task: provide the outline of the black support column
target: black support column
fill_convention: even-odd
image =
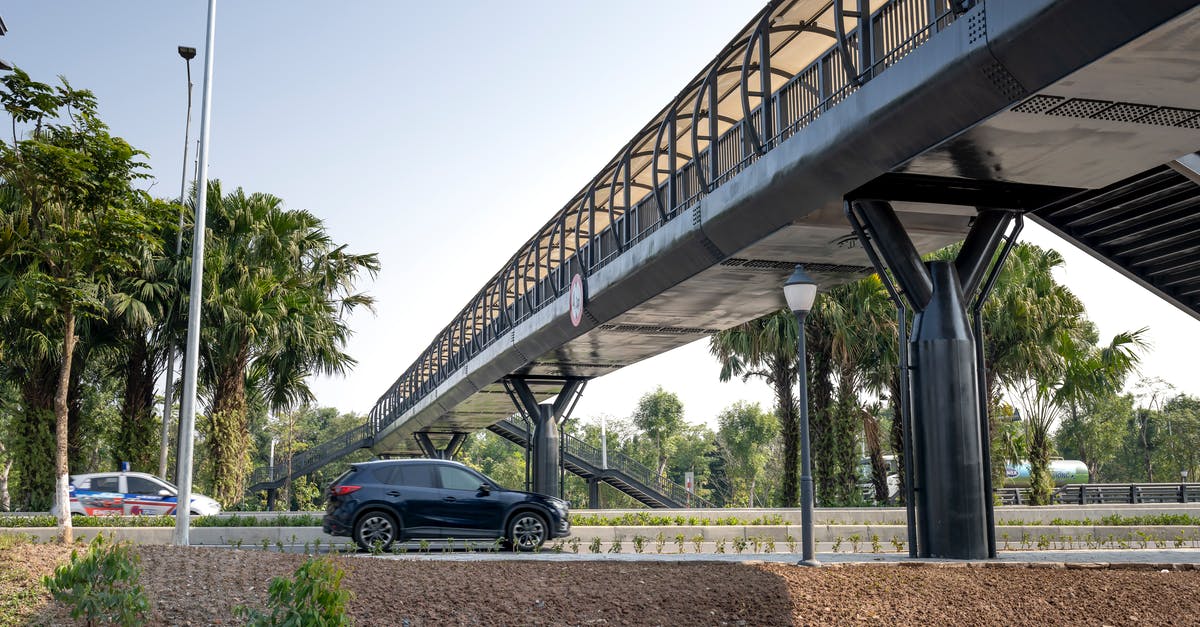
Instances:
[[[600,493],[599,486],[600,482],[598,478],[592,477],[587,480],[588,490],[588,505],[589,509],[600,509]]]
[[[536,379],[523,377],[508,377],[505,381],[518,410],[533,424],[533,432],[530,439],[532,492],[557,497],[562,495],[560,433],[562,425],[569,417],[586,383],[585,379],[568,378],[558,379],[536,378],[539,383],[559,383],[561,387],[554,401],[539,403],[529,384]]]
[[[981,391],[982,343],[977,342],[967,307],[991,267],[993,276],[1003,262],[992,263],[1014,214],[1006,211],[980,209],[956,261],[923,262],[889,203],[876,200],[854,201],[847,212],[878,272],[890,269],[901,292],[897,295],[885,275],[884,279],[900,307],[914,310],[913,333],[907,347],[911,366],[911,408],[911,428],[904,436],[911,444],[912,472],[907,476],[914,494],[916,535],[918,557],[977,559],[995,556],[985,389]],[[988,294],[986,287],[976,305],[976,311]],[[1009,239],[1009,247],[1015,240],[1015,231]]]
[[[454,458],[466,438],[466,434],[462,433],[453,433],[449,442],[442,448],[438,448],[432,441],[428,433],[422,432],[416,432],[414,436],[418,445],[426,457],[434,459],[441,459],[450,460]]]

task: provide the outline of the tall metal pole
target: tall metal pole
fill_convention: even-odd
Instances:
[[[199,155],[199,170],[197,180],[198,193],[193,230],[193,250],[186,348],[183,366],[183,393],[181,398],[180,427],[184,434],[177,447],[181,471],[178,478],[178,497],[174,543],[181,546],[189,545],[190,507],[192,472],[192,457],[199,342],[206,216],[208,152],[209,147],[212,81],[215,33],[216,0],[209,0],[206,43]]]
[[[164,391],[163,418],[161,433],[158,477],[166,478],[169,443],[170,426],[173,404],[175,361],[175,353],[173,345],[168,345]],[[185,225],[183,206],[185,202],[188,149],[190,130],[190,118],[192,103],[192,91],[193,85],[190,75],[190,66],[191,56],[184,56],[187,74],[187,111],[185,125],[185,137],[181,167],[180,210],[175,253],[175,259],[180,258],[182,251],[182,236]],[[184,55],[184,48],[180,46],[180,54]]]
[[[816,559],[813,526],[813,517],[814,497],[811,467],[807,383],[805,325],[807,311],[795,311],[798,329],[798,357],[799,403],[801,434],[801,476],[802,556],[801,565],[810,566],[819,566],[820,562]]]
[[[606,415],[602,414],[601,417],[601,465],[602,469],[608,469],[607,447],[606,424]]]

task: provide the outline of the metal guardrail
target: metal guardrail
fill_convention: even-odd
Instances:
[[[1052,495],[1052,503],[1064,505],[1118,504],[1166,503],[1200,503],[1200,483],[1121,483],[1117,484],[1071,484],[1056,488]],[[1002,488],[995,491],[1004,505],[1027,505],[1030,501],[1028,488]]]
[[[370,438],[389,426],[466,363],[565,292],[574,273],[588,275],[601,268],[828,111],[956,19],[955,7],[973,3],[944,0],[888,0],[873,11],[845,12],[842,1],[825,3],[816,15],[800,17],[794,25],[773,19],[793,4],[771,2],[675,99],[638,134],[498,271],[377,401],[363,427],[337,437],[337,442],[322,445],[293,460],[293,475],[302,474],[295,469],[320,467],[353,441],[369,446]],[[767,95],[765,76],[772,75],[770,34],[787,40],[801,32],[832,37],[835,42],[783,85]],[[737,89],[743,115],[718,135],[718,123],[730,122],[729,116],[719,116],[716,105],[734,92],[717,97],[718,78],[740,71]],[[690,122],[691,159],[679,166],[676,151],[677,123]],[[279,468],[256,468],[250,483],[260,489],[264,482],[278,482]],[[835,33],[817,25],[817,18],[832,18]],[[654,184],[632,183],[649,171]],[[633,160],[652,155],[652,160],[633,169]],[[639,200],[632,197],[633,189],[647,189]],[[751,97],[760,102],[750,108]]]

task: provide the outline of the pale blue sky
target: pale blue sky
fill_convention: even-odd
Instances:
[[[270,192],[323,218],[336,239],[361,252],[380,252],[384,271],[367,289],[377,297],[377,316],[359,315],[352,322],[357,335],[348,349],[361,363],[349,377],[315,383],[320,403],[363,413],[534,229],[547,220],[763,6],[760,0],[457,3],[262,1],[222,1],[218,5],[209,175],[251,191]],[[198,137],[207,2],[200,0],[93,2],[20,2],[0,10],[10,32],[0,40],[0,56],[45,82],[60,74],[97,93],[103,117],[116,133],[150,154],[155,194],[170,198],[178,193],[186,95],[184,64],[175,51],[178,44],[196,46],[192,140]],[[1065,275],[1105,334],[1150,325],[1155,346],[1145,370],[1200,394],[1191,366],[1199,346],[1196,322],[1086,257],[1058,243],[1070,262]],[[710,422],[725,405],[742,397],[771,404],[763,385],[719,384],[703,343],[697,343],[593,382],[576,415],[629,415],[639,395],[659,384],[681,394],[690,420]],[[1056,244],[1053,236],[1028,228],[1029,239],[1043,245]]]

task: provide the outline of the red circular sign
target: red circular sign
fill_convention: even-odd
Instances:
[[[573,326],[578,327],[582,319],[584,306],[584,288],[581,274],[575,273],[572,278],[569,291],[569,308],[571,321]]]

